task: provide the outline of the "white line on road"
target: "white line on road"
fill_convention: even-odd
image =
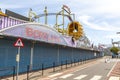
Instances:
[[[54,74],[49,76],[47,76],[51,78],[52,77],[53,77],[63,74],[61,73],[58,73]]]
[[[89,67],[91,67],[95,65],[96,64],[97,64],[99,63],[95,63],[94,65],[92,64],[91,66],[91,64],[83,67],[77,70],[73,71],[73,73],[79,71],[80,71]]]
[[[120,78],[118,77],[111,76],[109,79],[110,80],[120,80]]]
[[[79,80],[86,77],[88,75],[81,75],[75,78],[73,79]]]
[[[59,77],[64,79],[69,77],[73,75],[74,74],[68,74],[63,76]]]
[[[97,76],[95,76],[89,80],[99,80],[103,77],[101,76],[95,75]]]

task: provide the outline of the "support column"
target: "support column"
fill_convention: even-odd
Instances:
[[[59,46],[58,44],[58,48],[57,57],[57,61],[59,65],[59,56],[60,58],[59,53]]]
[[[33,63],[33,59],[34,47],[35,42],[32,42],[31,50],[30,63],[30,69],[32,69]]]

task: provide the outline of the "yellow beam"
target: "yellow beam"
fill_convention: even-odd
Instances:
[[[6,14],[1,11],[0,12],[0,16],[8,16]]]

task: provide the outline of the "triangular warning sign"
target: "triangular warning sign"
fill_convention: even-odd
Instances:
[[[23,47],[24,45],[21,39],[19,37],[18,39],[14,45],[16,47]]]

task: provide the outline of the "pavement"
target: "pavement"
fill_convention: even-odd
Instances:
[[[68,65],[68,67],[66,70],[66,66],[62,66],[63,68],[64,69],[60,70],[61,67],[55,68],[59,70],[54,71],[56,72],[50,72],[54,70],[52,69],[54,68],[50,69],[44,71],[44,75],[42,76],[38,75],[42,72],[40,71],[39,71],[29,74],[30,75],[30,79],[28,80],[120,80],[120,59],[111,59],[107,57],[103,57],[105,58],[93,59],[95,60],[90,60],[83,64],[81,63],[72,64],[72,68],[71,65]],[[24,74],[19,76],[19,80],[27,80],[26,75],[27,74]],[[13,80],[12,78],[8,78],[6,79],[0,79],[3,80]],[[78,65],[79,64],[81,65]],[[74,66],[75,65],[77,66]]]
[[[90,64],[97,64],[97,60],[99,59],[95,60],[92,60],[85,63],[85,64],[74,66],[70,68],[60,71],[56,72],[44,77],[44,76],[38,79],[39,80],[60,80],[60,76],[61,77],[65,77],[63,78],[61,78],[61,80],[67,80],[66,78],[68,78],[73,75],[72,72],[74,72],[78,71],[82,69],[86,69],[88,67],[93,65]],[[69,78],[68,80],[71,80]]]
[[[112,59],[108,58],[107,62],[106,59],[107,58],[101,58],[103,59],[99,59],[92,62],[87,63],[83,65],[78,66],[65,71],[55,73],[50,75],[43,78],[39,78],[38,80],[120,80],[120,59]]]
[[[107,80],[120,80],[120,59],[118,59],[118,60],[113,67],[114,68],[112,68]]]

